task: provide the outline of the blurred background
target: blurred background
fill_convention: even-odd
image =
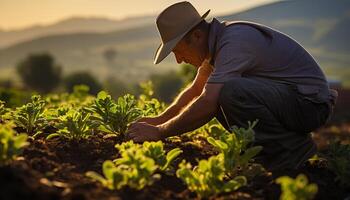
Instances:
[[[35,91],[42,93],[71,91],[74,85],[81,84],[89,85],[92,95],[103,89],[117,96],[127,93],[137,94],[139,90],[139,83],[151,80],[157,97],[169,103],[180,90],[193,79],[194,68],[184,64],[178,66],[172,54],[158,66],[153,65],[153,56],[160,42],[159,36],[155,24],[156,17],[163,9],[178,1],[166,0],[138,1],[127,0],[0,0],[0,99],[5,101],[12,106],[16,105],[16,100],[9,101],[14,96],[23,96],[23,93]],[[190,2],[202,13],[208,9],[212,9],[208,21],[214,16],[220,20],[248,20],[264,24],[288,34],[296,40],[311,53],[324,71],[332,87],[337,89],[340,93],[338,112],[343,111],[342,118],[349,115],[350,94],[348,89],[350,85],[350,0],[308,0],[288,1],[266,0],[218,0],[214,1],[206,0],[194,0]]]

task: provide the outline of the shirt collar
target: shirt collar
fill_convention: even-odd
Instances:
[[[220,22],[215,18],[214,17],[211,23],[210,22],[210,27],[208,41],[208,45],[209,53],[211,60],[210,59],[210,64],[213,65],[215,60],[216,48],[218,40],[221,35],[221,34],[225,27],[225,23],[224,22]]]

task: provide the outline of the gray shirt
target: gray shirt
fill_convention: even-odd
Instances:
[[[329,86],[324,74],[318,64],[308,52],[303,47],[290,37],[278,31],[263,25],[250,22],[233,22],[229,23],[221,22],[214,18],[210,25],[209,39],[208,42],[213,70],[207,82],[210,83],[222,83],[236,77],[246,77],[268,79],[277,82],[296,85],[299,92],[319,102],[326,102],[333,98],[329,91]]]

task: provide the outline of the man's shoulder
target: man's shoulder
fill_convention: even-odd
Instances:
[[[223,22],[225,23],[225,27],[222,36],[223,41],[231,40],[236,42],[253,43],[254,43],[260,40],[264,40],[269,38],[269,36],[271,40],[271,34],[272,34],[268,28],[260,24],[254,23],[255,22],[241,21],[232,21],[228,22]]]

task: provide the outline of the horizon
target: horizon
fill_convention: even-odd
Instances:
[[[38,0],[1,0],[1,6],[3,10],[0,14],[0,30],[7,32],[20,30],[36,26],[47,26],[72,18],[104,18],[112,20],[120,20],[137,17],[157,15],[157,14],[170,5],[180,1],[168,0],[153,0],[152,3],[138,2],[139,6],[135,7],[133,2],[122,0],[115,1],[111,0],[106,0],[104,4],[97,0],[90,0],[88,5],[81,6],[82,2],[88,2],[85,0],[74,0],[74,3],[70,0],[62,0],[58,2],[53,0],[47,0],[43,3]],[[278,0],[252,0],[248,1],[242,0],[229,1],[223,0],[219,0],[214,4],[209,0],[189,0],[200,13],[204,13],[206,10],[211,9],[211,15],[214,16],[239,12],[263,5],[280,1]],[[114,8],[120,6],[118,10]],[[21,15],[16,14],[20,11]]]

